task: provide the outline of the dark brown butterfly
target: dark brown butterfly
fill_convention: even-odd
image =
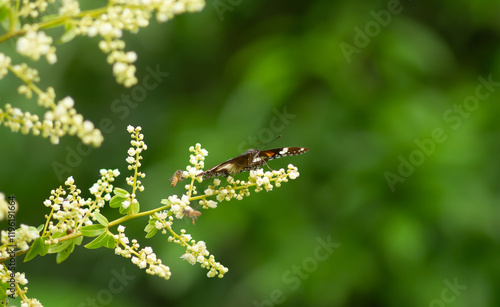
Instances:
[[[265,164],[267,165],[267,161],[287,156],[290,156],[302,154],[308,151],[308,148],[300,147],[285,147],[281,148],[278,148],[260,151],[256,149],[250,149],[245,153],[234,158],[228,160],[202,173],[198,174],[198,176],[203,176],[204,180],[214,177],[221,176],[225,177],[247,171],[254,170],[260,168]]]

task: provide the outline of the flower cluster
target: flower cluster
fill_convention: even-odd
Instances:
[[[187,170],[190,176],[194,176],[198,175],[199,170],[202,170],[204,167],[204,162],[205,158],[208,154],[208,150],[201,148],[201,144],[197,143],[195,146],[191,146],[188,150],[194,154],[190,154],[190,163],[195,167],[189,166],[187,166]]]
[[[15,230],[15,234],[13,240],[8,231],[2,230],[0,234],[1,241],[0,252],[0,258],[9,258],[9,253],[8,246],[15,246],[17,250],[23,252],[28,251],[29,247],[28,243],[32,242],[34,240],[39,237],[38,231],[33,227],[21,224],[20,228]]]
[[[113,185],[111,184],[120,174],[118,169],[111,170],[101,169],[100,172],[101,177],[89,190],[91,194],[96,198],[90,205],[90,210],[93,212],[99,212],[99,208],[103,207],[106,202],[110,201],[111,197],[110,193],[113,191]]]
[[[73,177],[69,177],[65,182],[66,190],[62,187],[51,191],[51,196],[44,201],[44,205],[52,209],[50,216],[48,216],[48,221],[46,229],[50,234],[63,233],[74,230],[84,225],[93,225],[91,218],[95,212],[99,212],[99,208],[103,207],[111,198],[110,194],[113,189],[112,183],[119,174],[119,170],[100,170],[101,178],[89,189],[91,194],[96,198],[93,200],[89,199],[85,200],[80,196],[81,190],[76,187]]]
[[[165,234],[167,233],[167,230],[170,230],[172,226],[173,222],[173,217],[169,215],[169,211],[165,210],[164,211],[155,213],[154,216],[150,216],[150,220],[154,220],[154,227],[158,230],[162,230],[162,233]]]
[[[19,54],[30,58],[36,61],[43,55],[45,56],[49,64],[54,64],[57,60],[56,53],[55,55],[56,47],[51,46],[52,42],[52,37],[48,36],[43,32],[38,32],[34,29],[28,25],[25,28],[26,34],[22,37],[17,40],[16,48]]]
[[[204,209],[213,208],[217,208],[217,202],[207,198],[214,196],[218,202],[234,199],[240,200],[250,195],[250,187],[255,187],[255,192],[259,192],[263,190],[270,191],[273,189],[273,182],[275,187],[280,187],[282,182],[286,182],[290,179],[296,179],[299,175],[298,168],[289,163],[287,171],[283,169],[268,171],[264,172],[263,169],[254,170],[250,171],[248,181],[236,180],[232,176],[227,177],[228,186],[220,186],[221,180],[217,178],[213,180],[213,184],[208,186],[199,202]]]
[[[64,16],[72,17],[76,16],[80,13],[80,9],[79,2],[75,0],[62,0],[62,5],[59,9],[59,15]]]
[[[206,268],[209,272],[206,274],[209,277],[219,276],[221,279],[228,269],[219,263],[215,261],[215,257],[208,252],[204,241],[197,242],[192,239],[191,235],[187,234],[185,229],[180,229],[181,235],[177,234],[172,228],[173,222],[172,209],[154,213],[150,216],[150,220],[145,230],[148,232],[148,238],[150,232],[153,227],[155,228],[153,234],[158,230],[162,230],[162,233],[170,232],[172,234],[168,237],[169,242],[174,242],[186,248],[186,252],[181,257],[182,259],[187,260],[190,264],[200,263],[202,268]],[[176,206],[176,217],[179,218],[186,216],[193,219],[193,223],[196,218],[202,214],[198,211],[194,210],[185,203],[181,205],[184,201],[177,198],[171,198],[173,202],[170,206],[170,200],[166,200],[162,203],[168,203],[167,207],[172,206]],[[184,204],[184,209],[178,208]],[[185,200],[185,195],[183,197]]]
[[[0,53],[0,79],[2,79],[8,72],[11,62],[11,58],[2,53]]]
[[[0,264],[0,282],[3,284],[8,284],[13,283],[20,288],[16,287],[16,291],[14,292],[11,291],[11,288],[7,288],[5,294],[14,298],[21,295],[22,299],[21,302],[21,306],[42,306],[40,302],[36,299],[30,299],[25,296],[28,290],[27,286],[21,289],[20,286],[24,286],[28,284],[28,280],[25,276],[25,273],[15,272],[15,273],[7,269],[4,264]]]
[[[5,196],[5,194],[0,192],[0,221],[4,220],[8,216],[11,211],[17,212],[18,206],[17,202],[15,201],[9,203],[6,199]],[[12,206],[13,204],[13,208]]]
[[[125,42],[121,39],[124,31],[135,33],[141,28],[147,27],[153,11],[157,11],[156,17],[158,21],[164,22],[171,18],[175,15],[187,12],[195,12],[201,10],[204,6],[204,0],[149,1],[125,0],[114,1],[103,10],[95,14],[85,14],[78,23],[74,31],[76,35],[83,35],[91,37],[99,36],[103,39],[99,42],[99,47],[103,52],[107,54],[107,63],[113,65],[113,73],[118,83],[122,84],[127,87],[132,86],[138,82],[135,76],[136,69],[133,64],[136,60],[137,56],[135,52],[125,52]],[[71,1],[67,1],[64,12],[74,15],[79,10]]]
[[[44,205],[52,209],[50,218],[57,221],[54,225],[54,221],[50,220],[47,225],[47,229],[51,234],[62,233],[76,228],[80,224],[82,223],[83,219],[89,211],[89,209],[83,207],[87,204],[85,200],[80,197],[81,191],[74,186],[74,181],[72,177],[69,177],[65,183],[66,186],[68,186],[69,194],[67,197],[66,192],[61,186],[56,190],[52,190],[49,199],[44,200]]]
[[[131,143],[132,147],[129,148],[127,152],[129,154],[125,161],[129,164],[127,169],[135,171],[133,175],[126,178],[127,184],[133,187],[132,193],[126,193],[126,199],[121,204],[123,209],[128,209],[132,205],[135,209],[131,211],[138,210],[138,202],[136,196],[136,190],[139,190],[140,192],[144,191],[144,186],[139,178],[145,178],[145,173],[139,171],[143,157],[141,155],[142,151],[147,150],[147,146],[143,140],[145,136],[139,132],[143,129],[139,126],[135,127],[128,125],[127,130],[131,135]]]
[[[130,240],[124,235],[125,227],[121,225],[118,228],[118,234],[113,236],[116,243],[115,254],[120,255],[126,258],[131,258],[131,262],[140,268],[143,269],[147,268],[145,272],[151,275],[156,275],[167,280],[169,279],[171,275],[170,268],[162,263],[162,260],[157,258],[151,247],[146,247],[139,250],[140,246],[135,238],[131,241],[132,245],[129,245]]]
[[[128,156],[126,162],[129,164],[128,169],[130,170],[134,170],[134,176],[127,177],[127,184],[134,187],[135,185],[140,191],[144,191],[144,187],[141,182],[137,177],[144,178],[145,174],[137,170],[142,166],[140,161],[144,158],[141,155],[142,151],[147,150],[147,146],[143,140],[145,136],[139,132],[143,129],[139,126],[135,127],[128,125],[127,130],[131,135],[132,138],[131,143],[132,147],[128,149]]]
[[[177,195],[173,195],[168,198],[169,201],[171,205],[170,210],[173,213],[177,219],[181,219],[184,217],[185,213],[189,212],[193,210],[189,205],[190,204],[188,195],[182,195],[181,199],[179,199]]]
[[[228,272],[228,269],[218,262],[216,262],[214,256],[210,254],[206,247],[206,245],[204,241],[197,242],[192,239],[191,235],[187,234],[185,230],[181,229],[181,236],[169,236],[169,242],[174,242],[183,246],[186,246],[186,253],[180,257],[193,265],[200,262],[202,268],[206,268],[208,270],[207,277],[213,277],[217,276],[221,278]]]
[[[5,104],[5,110],[0,109],[0,123],[8,127],[14,132],[20,131],[24,134],[32,133],[34,135],[41,135],[45,138],[49,137],[53,144],[58,144],[61,137],[67,134],[72,135],[76,135],[81,139],[83,143],[98,146],[102,143],[103,137],[100,130],[96,129],[90,121],[84,120],[82,115],[77,113],[73,106],[74,103],[72,97],[67,97],[55,104],[54,99],[53,89],[49,88],[47,93],[40,93],[39,104],[49,105],[54,102],[54,107],[50,109],[44,115],[44,119],[42,122],[38,115],[21,111],[21,109],[13,107],[9,104]],[[21,86],[19,91],[31,96],[31,90],[26,86]],[[22,73],[23,66],[17,65],[12,69],[16,72]]]
[[[200,11],[205,5],[204,0],[174,0],[170,1],[156,0],[114,0],[101,7],[81,11],[78,0],[63,0],[59,2],[52,0],[27,0],[11,1],[1,0],[0,6],[4,12],[10,12],[0,17],[7,31],[0,36],[0,43],[10,39],[16,39],[16,52],[36,62],[44,56],[49,64],[57,63],[56,48],[53,44],[54,39],[45,32],[50,27],[64,27],[65,31],[59,40],[60,44],[68,42],[78,35],[90,37],[100,37],[99,47],[107,56],[107,61],[112,67],[112,71],[118,83],[130,88],[137,83],[135,63],[138,55],[133,51],[125,51],[125,43],[122,38],[125,31],[135,33],[149,25],[154,13],[158,22],[164,22],[179,14]],[[49,110],[43,116],[34,115],[8,105],[4,110],[0,109],[0,124],[10,127],[13,132],[21,131],[24,135],[30,133],[49,138],[53,144],[58,144],[60,137],[67,135],[76,135],[86,144],[100,146],[103,140],[102,133],[74,109],[72,100],[69,96],[56,103],[54,89],[50,87],[45,91],[36,85],[40,80],[37,70],[30,67],[25,63],[13,64],[11,57],[0,52],[0,80],[10,71],[23,82],[18,88],[18,93],[30,100],[35,93],[38,97],[38,104]],[[54,14],[46,14],[49,4],[58,11]]]

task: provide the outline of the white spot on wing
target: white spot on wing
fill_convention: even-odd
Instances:
[[[288,151],[288,147],[286,147],[282,148],[282,149],[279,153],[279,155],[285,155]]]

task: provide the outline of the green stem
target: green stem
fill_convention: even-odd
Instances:
[[[81,18],[87,15],[94,16],[102,14],[107,11],[107,7],[103,7],[101,8],[84,11],[75,16],[60,16],[41,22],[37,24],[33,24],[33,26],[38,26],[39,29],[54,27],[60,26],[75,18]],[[0,43],[1,43],[11,38],[16,36],[25,34],[27,30],[22,30],[14,31],[15,27],[18,21],[18,15],[17,15],[19,0],[16,0],[16,6],[15,15],[11,17],[11,23],[9,32],[0,37]]]
[[[52,208],[50,213],[48,217],[43,230],[42,235],[43,237],[46,234],[47,228],[53,214],[54,210],[54,208]]]
[[[127,215],[113,221],[112,221],[108,224],[108,228],[129,220],[132,219],[139,217],[150,215],[160,211],[168,209],[171,205],[170,204],[151,210],[142,212],[132,215]]]
[[[9,32],[13,32],[18,22],[18,15],[20,4],[20,0],[16,0],[15,3],[14,9],[11,13],[10,18],[10,23]]]

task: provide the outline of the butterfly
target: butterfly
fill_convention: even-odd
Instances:
[[[270,149],[261,151],[256,149],[248,149],[245,153],[224,162],[208,170],[197,175],[198,176],[203,176],[204,180],[219,176],[225,177],[247,171],[254,170],[260,168],[265,164],[267,165],[267,161],[287,156],[299,155],[308,151],[308,148],[300,147],[284,147],[280,148]]]

